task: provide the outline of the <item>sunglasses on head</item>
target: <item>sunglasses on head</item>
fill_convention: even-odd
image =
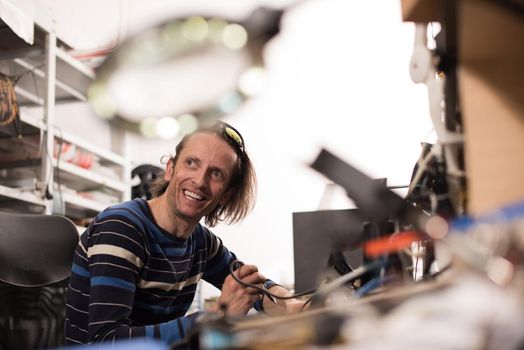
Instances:
[[[224,122],[220,121],[216,123],[216,129],[220,131],[221,136],[242,153],[244,152],[244,141],[239,131],[230,125]]]

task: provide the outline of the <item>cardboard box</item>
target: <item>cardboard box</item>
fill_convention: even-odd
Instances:
[[[465,144],[465,162],[467,177],[468,212],[474,215],[483,213],[517,201],[524,201],[524,18],[509,7],[488,0],[457,0],[458,35],[457,39],[459,63],[458,76],[458,90],[464,128]],[[403,20],[420,22],[435,21],[439,19],[438,13],[443,1],[431,0],[401,0]]]

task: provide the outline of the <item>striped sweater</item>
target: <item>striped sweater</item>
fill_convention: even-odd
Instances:
[[[188,239],[180,239],[168,233],[156,224],[147,202],[142,199],[136,199],[109,208],[99,214],[81,236],[75,253],[67,296],[66,327],[66,338],[69,343],[88,343],[135,337],[150,337],[159,338],[169,343],[182,339],[196,320],[196,314],[184,316],[192,303],[198,281],[202,278],[220,289],[229,271],[229,263],[236,258],[222,243],[220,239],[199,223]]]

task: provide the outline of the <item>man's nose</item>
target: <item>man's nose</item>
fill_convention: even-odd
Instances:
[[[202,187],[206,185],[207,183],[207,171],[202,169],[195,172],[193,177],[193,181],[198,187]]]

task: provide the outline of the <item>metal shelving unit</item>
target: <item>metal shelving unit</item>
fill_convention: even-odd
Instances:
[[[80,137],[60,130],[54,123],[55,104],[76,101],[86,102],[86,91],[95,76],[94,72],[66,52],[67,46],[57,38],[53,31],[46,29],[35,24],[35,39],[32,45],[26,43],[9,30],[8,26],[0,20],[0,72],[10,77],[18,77],[15,89],[18,103],[21,108],[20,119],[9,124],[0,126],[0,210],[53,213],[53,199],[62,201],[66,216],[75,219],[89,219],[109,205],[126,200],[130,198],[130,163],[124,156],[99,147]],[[89,159],[89,163],[79,162],[75,155],[62,153],[62,148],[65,144],[75,149],[76,153]],[[34,113],[35,109],[42,113]]]

